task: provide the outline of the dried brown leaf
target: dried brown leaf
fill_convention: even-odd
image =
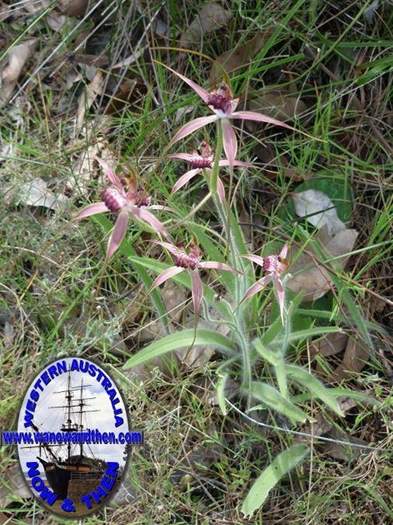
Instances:
[[[339,219],[336,207],[329,197],[322,191],[310,189],[300,192],[293,192],[292,197],[296,213],[300,217],[306,217],[306,220],[319,229],[326,227],[328,235],[333,235],[341,231],[346,229],[345,224]]]
[[[86,195],[91,182],[97,174],[97,171],[93,168],[97,166],[96,157],[99,157],[113,167],[116,167],[116,159],[113,153],[109,149],[107,142],[103,139],[98,139],[95,143],[90,145],[80,156],[73,165],[72,177],[67,180],[66,188],[68,192],[76,192],[80,195]]]
[[[68,198],[64,195],[55,193],[48,188],[47,184],[43,179],[36,177],[17,188],[15,187],[11,193],[10,198],[15,204],[27,206],[40,207],[56,210],[63,208],[68,202]]]
[[[338,354],[344,350],[347,344],[348,340],[348,336],[344,333],[336,332],[338,333],[331,333],[319,339],[312,342],[310,348],[311,355],[314,356],[322,355],[322,356],[326,357]]]
[[[340,381],[343,379],[351,377],[354,374],[360,373],[367,363],[369,356],[369,350],[365,343],[358,338],[350,338],[347,344],[342,361],[330,376],[331,380],[336,381]]]
[[[0,22],[4,21],[5,20],[12,14],[12,10],[9,8],[11,7],[1,0],[0,1]]]
[[[31,56],[35,49],[37,42],[37,38],[32,38],[11,48],[8,54],[8,65],[3,70],[1,74],[0,108],[4,106],[8,101],[12,94],[25,65]]]
[[[202,42],[204,36],[217,30],[223,27],[228,23],[232,16],[231,11],[225,9],[218,3],[210,2],[205,4],[186,30],[182,34],[180,38],[180,47],[185,48],[197,46]]]
[[[326,294],[332,288],[333,284],[328,270],[318,263],[318,258],[315,254],[313,258],[309,253],[302,253],[290,267],[290,275],[286,282],[289,289],[296,293],[303,292],[303,301],[314,301]],[[341,257],[330,264],[336,270],[344,268],[358,236],[358,232],[353,229],[346,229],[338,233],[332,237],[327,236],[325,231],[321,230],[318,234],[317,238],[324,247],[326,252],[333,257]],[[297,249],[291,248],[289,256],[290,261],[295,259]],[[308,251],[313,252],[309,247]]]
[[[13,464],[15,465],[10,466],[3,472],[2,477],[4,481],[4,485],[0,486],[0,507],[4,509],[13,499],[16,496],[23,498],[32,498],[31,492],[28,488],[20,468],[18,464]]]
[[[347,444],[336,442],[330,442],[324,443],[323,448],[324,453],[335,459],[348,462],[352,461],[358,457],[361,453],[361,448],[351,446],[352,444],[368,446],[367,442],[359,438],[351,436],[347,433],[334,428],[329,434],[330,438],[338,440],[347,442]]]
[[[68,18],[64,15],[55,10],[50,14],[47,17],[47,23],[50,28],[56,32],[60,32],[65,24]]]
[[[59,8],[62,13],[68,16],[76,17],[80,17],[84,15],[88,4],[88,0],[59,0]]]
[[[210,80],[211,84],[216,84],[222,77],[238,70],[246,66],[251,62],[253,57],[261,50],[267,39],[271,34],[271,30],[263,32],[259,32],[251,39],[247,41],[242,45],[227,51],[215,59],[212,65],[210,76]]]
[[[215,353],[215,350],[210,346],[205,347],[203,346],[191,346],[193,347],[182,348],[175,351],[176,354],[181,362],[190,368],[200,368],[209,362]],[[209,320],[200,319],[198,323],[198,328],[216,331],[224,335],[228,335],[229,332],[227,324],[221,322],[219,315],[211,308],[209,308]],[[195,317],[193,311],[185,321],[184,325],[192,329],[195,325]]]
[[[90,109],[96,98],[103,93],[104,88],[105,84],[105,76],[101,70],[97,70],[92,80],[86,87],[81,96],[79,100],[77,114],[76,133],[78,134],[83,124],[86,112]]]

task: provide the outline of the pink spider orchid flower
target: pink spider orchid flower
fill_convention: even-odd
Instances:
[[[225,263],[209,261],[202,261],[201,258],[202,253],[198,246],[193,244],[187,252],[169,243],[156,241],[156,243],[169,251],[173,256],[175,265],[168,268],[159,274],[157,278],[153,281],[152,289],[156,288],[171,278],[184,271],[188,271],[191,275],[192,283],[192,300],[195,313],[198,317],[200,310],[203,297],[203,286],[199,271],[200,270],[213,269],[221,271],[227,271],[236,273],[236,271]]]
[[[230,88],[226,83],[222,83],[216,90],[209,92],[187,77],[179,73],[167,66],[164,66],[175,74],[192,88],[209,108],[215,113],[210,116],[197,118],[187,123],[179,129],[171,141],[172,145],[199,129],[210,123],[220,120],[222,125],[223,139],[223,147],[230,166],[233,166],[236,158],[238,146],[236,134],[230,121],[234,119],[255,121],[280,126],[288,129],[295,130],[292,127],[276,119],[260,113],[251,111],[235,111],[239,102],[239,98],[234,98]]]
[[[288,246],[285,244],[278,255],[272,255],[265,257],[254,255],[247,255],[243,257],[247,259],[261,267],[267,274],[250,287],[246,292],[243,300],[249,299],[257,293],[263,290],[269,282],[273,282],[279,305],[282,322],[284,323],[285,299],[285,295],[283,283],[281,277],[288,267],[288,262],[286,258],[288,253]]]
[[[100,164],[103,168],[108,179],[111,185],[104,190],[102,194],[102,201],[97,203],[92,204],[86,207],[77,215],[76,219],[80,220],[96,214],[112,212],[117,214],[116,222],[108,241],[107,250],[107,258],[111,258],[121,244],[125,236],[127,230],[130,217],[141,220],[149,225],[157,233],[163,236],[167,237],[167,232],[164,225],[149,211],[167,209],[163,206],[155,205],[151,205],[151,198],[142,190],[137,188],[135,184],[131,183],[126,187],[125,181],[118,177],[104,161],[97,159]]]
[[[200,173],[204,169],[210,169],[213,167],[214,161],[213,151],[209,144],[205,141],[203,141],[200,146],[199,151],[195,151],[191,154],[187,153],[177,153],[169,155],[168,158],[183,160],[190,164],[191,169],[182,175],[175,184],[172,190],[173,194],[184,186],[194,177]],[[225,199],[225,188],[219,176],[217,179],[217,190],[219,198],[223,202]],[[233,165],[235,167],[255,167],[252,163],[244,162],[238,160],[234,160]],[[229,160],[220,160],[217,164],[221,167],[229,166]]]

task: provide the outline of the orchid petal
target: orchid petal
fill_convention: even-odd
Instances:
[[[242,111],[236,112],[231,114],[230,118],[236,119],[256,121],[275,125],[279,126],[296,131],[295,128],[292,127],[279,120],[260,113],[249,111]]]
[[[231,104],[231,113],[233,113],[236,109],[239,103],[240,99],[241,98],[235,98],[237,99],[232,99]]]
[[[225,201],[225,190],[224,185],[220,177],[217,177],[217,192],[220,200],[223,204]]]
[[[285,259],[287,258],[288,252],[288,246],[286,243],[281,250],[279,256],[280,258]]]
[[[151,213],[145,208],[141,207],[142,208],[133,207],[131,213],[136,217],[150,225],[156,233],[158,233],[164,236],[169,236],[163,224]]]
[[[222,119],[223,140],[223,144],[224,150],[230,166],[233,166],[237,153],[237,138],[234,130],[230,121],[226,119]]]
[[[249,299],[257,293],[263,290],[266,286],[271,280],[272,279],[271,275],[268,275],[259,280],[248,289],[245,294],[242,300],[243,301]]]
[[[264,267],[264,264],[265,260],[263,257],[255,255],[244,255],[243,257],[253,262],[262,267]]]
[[[197,316],[199,315],[201,305],[203,297],[203,286],[198,270],[191,271],[192,283],[192,296],[194,311]]]
[[[78,220],[80,220],[93,215],[108,212],[110,211],[104,202],[99,202],[90,205],[84,208],[75,218]]]
[[[185,269],[180,267],[175,266],[171,266],[159,274],[158,276],[154,281],[151,289],[153,289],[159,286],[169,279],[180,273]]]
[[[196,168],[189,171],[182,175],[177,181],[174,186],[172,190],[172,194],[176,192],[185,185],[195,176],[199,173],[200,173],[201,169],[200,168]]]
[[[210,96],[210,93],[206,90],[193,81],[187,77],[179,73],[168,66],[164,65],[169,70],[176,75],[191,87],[205,103],[207,103]]]
[[[111,258],[112,256],[121,244],[125,236],[127,230],[128,224],[128,220],[129,216],[127,211],[121,211],[118,216],[116,222],[109,239],[107,249],[107,259]]]
[[[285,293],[280,279],[276,277],[273,277],[273,281],[275,286],[275,289],[280,310],[280,314],[283,325],[284,323],[285,301]]]
[[[189,122],[179,129],[169,144],[172,145],[191,134],[202,127],[217,120],[218,117],[215,115],[209,115],[211,116],[197,118]]]
[[[237,167],[252,168],[259,167],[252,163],[240,161],[238,160],[234,160],[233,165],[233,167]],[[219,166],[222,167],[226,167],[230,165],[229,161],[226,159],[224,160],[220,160],[219,162]]]
[[[167,242],[159,241],[153,241],[155,245],[156,244],[157,244],[161,246],[171,253],[173,255],[177,257],[178,256],[184,255],[184,252],[172,244]]]
[[[118,189],[123,191],[124,189],[122,183],[120,179],[114,172],[107,162],[98,157],[94,157],[100,165],[109,181]]]
[[[203,269],[213,269],[221,271],[226,271],[234,273],[239,273],[239,272],[228,265],[224,263],[213,261],[201,261],[198,266]]]
[[[190,162],[194,161],[196,156],[195,154],[185,153],[174,153],[176,154],[172,154],[168,155],[168,158],[178,160],[176,159],[187,161],[185,162]],[[198,157],[202,158],[202,157],[198,155]]]

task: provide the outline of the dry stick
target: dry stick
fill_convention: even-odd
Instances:
[[[249,416],[237,407],[226,398],[225,399],[226,403],[234,409],[238,413],[245,418],[254,424],[266,428],[273,430],[284,432],[290,434],[322,441],[349,446],[356,448],[361,448],[366,450],[379,451],[386,451],[386,448],[382,447],[373,447],[368,445],[364,445],[357,443],[320,436],[318,436],[304,432],[294,430],[278,426],[272,425],[258,421]]]

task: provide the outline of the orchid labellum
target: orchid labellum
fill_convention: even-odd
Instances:
[[[151,205],[151,198],[142,190],[137,188],[135,183],[131,183],[126,187],[125,182],[121,180],[103,160],[97,159],[104,169],[107,178],[111,185],[104,190],[102,194],[102,201],[97,203],[92,204],[83,209],[76,217],[79,220],[97,214],[111,212],[117,214],[116,222],[108,241],[107,252],[107,258],[111,257],[119,247],[125,236],[130,218],[138,219],[146,223],[157,233],[165,237],[168,235],[164,226],[149,210],[156,210],[165,209],[165,207],[157,205]]]

